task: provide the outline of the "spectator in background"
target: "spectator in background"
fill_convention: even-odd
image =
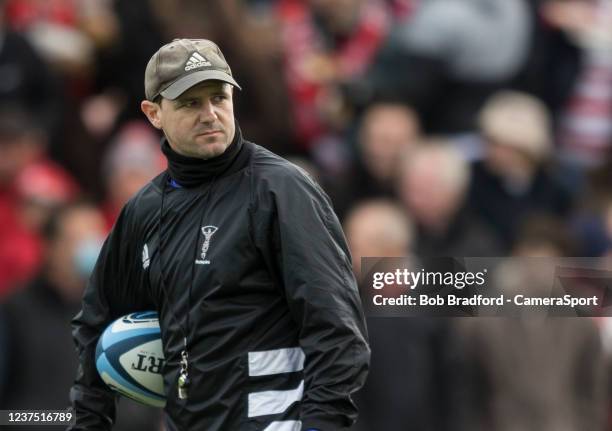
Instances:
[[[111,228],[124,204],[139,190],[165,168],[165,160],[160,148],[158,135],[153,131],[147,123],[135,121],[124,125],[111,145],[103,163],[105,181],[106,185],[106,200],[103,207],[108,230]]]
[[[84,102],[82,113],[86,127],[92,135],[108,140],[123,122],[142,118],[133,113],[139,112],[139,104],[143,94],[142,79],[142,72],[146,66],[148,60],[165,39],[171,39],[173,35],[165,33],[156,10],[157,5],[164,2],[154,0],[117,0],[112,2],[112,12],[116,24],[112,27],[114,31],[110,44],[101,45],[95,52],[95,93]]]
[[[24,78],[30,76],[27,88],[35,107],[28,108],[40,117],[48,132],[49,142],[48,154],[78,179],[80,184],[90,193],[99,193],[99,180],[90,174],[97,168],[102,150],[96,134],[113,114],[109,104],[95,103],[84,105],[80,116],[81,105],[91,92],[96,74],[95,54],[97,49],[106,48],[114,42],[117,24],[112,9],[112,0],[4,0],[2,5],[6,20],[6,26],[27,40],[28,50],[22,49],[21,57],[28,57],[27,51],[35,51],[35,57],[22,66]]]
[[[522,80],[521,87],[542,99],[551,111],[564,165],[572,171],[572,180],[578,182],[574,187],[582,187],[582,171],[599,165],[609,157],[612,138],[612,4],[607,0],[537,0],[536,7],[538,29],[535,34],[531,55]]]
[[[12,104],[21,106],[33,116],[36,124],[42,127],[46,133],[52,135],[59,131],[61,107],[62,108],[60,88],[56,80],[45,61],[22,34],[11,30],[8,25],[4,11],[6,0],[2,0],[0,6],[0,103],[4,105]]]
[[[417,256],[428,257],[446,256],[453,257],[480,256],[498,256],[501,251],[498,240],[471,210],[466,199],[470,184],[470,172],[469,165],[453,147],[451,143],[431,141],[422,143],[412,151],[406,154],[402,163],[398,184],[400,198],[404,206],[415,222],[417,232],[414,249]]]
[[[363,180],[360,189],[363,197],[384,196],[392,196],[402,154],[406,153],[415,146],[420,136],[420,125],[417,115],[411,108],[400,104],[379,103],[370,106],[364,114],[360,126],[359,143],[360,160],[364,170],[358,177]]]
[[[19,287],[27,279],[31,278],[40,267],[43,254],[42,231],[53,211],[59,207],[74,200],[80,192],[79,188],[71,176],[60,166],[48,160],[42,159],[22,169],[17,178],[16,183],[17,204],[15,210],[16,224],[5,246],[1,247],[10,257],[4,262],[16,276],[7,286],[9,290]]]
[[[41,245],[39,239],[40,228],[44,223],[50,209],[55,205],[66,202],[76,194],[77,186],[67,173],[59,166],[45,158],[46,136],[26,111],[13,107],[5,107],[0,110],[0,297],[10,289],[32,276],[38,267],[41,254]]]
[[[361,257],[401,257],[410,255],[414,235],[411,221],[400,206],[391,200],[380,199],[364,201],[353,208],[350,212],[344,225],[353,261],[353,269],[358,279],[360,278],[361,264]]]
[[[552,141],[550,120],[548,110],[538,99],[522,93],[514,92],[501,92],[493,96],[485,105],[479,118],[481,134],[485,145],[484,160],[477,162],[473,165],[473,178],[471,190],[471,204],[478,214],[494,228],[507,247],[511,245],[515,237],[518,224],[531,213],[540,212],[560,216],[568,215],[572,202],[568,191],[560,183],[547,166],[552,150]]]
[[[355,431],[387,430],[392,431],[446,431],[455,430],[452,420],[453,398],[456,391],[453,375],[455,371],[453,359],[455,346],[449,332],[448,321],[438,318],[367,317],[372,352],[369,377],[364,387],[355,397],[361,413]],[[350,211],[344,226],[353,259],[354,270],[359,281],[361,257],[399,257],[412,255],[414,235],[412,222],[400,206],[392,201],[384,200],[367,200],[357,205]]]
[[[427,133],[455,133],[470,132],[475,129],[475,118],[486,98],[495,91],[508,85],[524,65],[528,52],[531,28],[529,10],[525,0],[428,0],[419,3],[410,19],[401,25],[391,34],[372,69],[368,73],[366,81],[355,85],[352,97],[366,100],[372,97],[381,97],[393,98],[413,106],[420,115]]]
[[[0,198],[4,201],[14,198],[14,185],[16,178],[23,168],[32,163],[44,154],[44,133],[35,127],[33,120],[23,108],[13,105],[0,105]]]
[[[559,140],[562,158],[567,165],[581,169],[602,165],[610,157],[612,150],[612,3],[608,0],[581,1],[577,0],[552,0],[547,2],[545,8],[547,19],[554,25],[571,32],[583,51],[581,66],[567,101],[564,105],[559,126]]]
[[[578,209],[571,219],[570,224],[579,241],[578,256],[586,256],[591,257],[609,255],[612,251],[612,190],[610,186],[612,182],[612,161],[608,160],[605,164],[589,172],[585,184],[581,189],[581,194],[577,205]]]
[[[111,34],[116,24],[113,16],[110,12],[110,0],[5,0],[6,20],[13,29],[25,35],[39,53],[63,75],[75,75],[87,73],[90,69],[96,42],[106,44],[112,38]]]
[[[68,392],[73,380],[73,371],[77,361],[70,333],[67,329],[70,320],[78,309],[86,281],[95,263],[106,232],[104,220],[101,213],[92,205],[84,203],[75,203],[59,208],[50,218],[45,228],[45,241],[44,264],[39,274],[22,290],[8,298],[0,310],[9,332],[6,343],[0,347],[0,353],[7,362],[9,371],[5,387],[0,388],[0,409],[47,409],[65,410],[69,405]],[[154,430],[160,418],[150,410],[125,400],[121,406],[117,429],[130,430]]]
[[[391,20],[387,3],[377,0],[312,0],[308,1],[282,0],[278,2],[277,11],[281,24],[282,38],[285,63],[285,78],[287,83],[297,137],[303,148],[310,149],[320,144],[323,140],[343,130],[347,124],[347,114],[343,109],[339,96],[340,84],[361,76],[372,63],[388,32]]]
[[[71,176],[60,166],[46,159],[42,159],[24,168],[18,176],[16,182],[16,188],[19,200],[18,207],[18,215],[22,224],[30,231],[37,235],[41,233],[51,214],[56,208],[76,199],[80,192],[79,187]]]
[[[357,139],[357,159],[350,170],[343,175],[335,176],[329,191],[334,199],[335,207],[339,214],[343,215],[349,206],[357,201],[370,198],[395,198],[395,187],[401,155],[415,146],[420,136],[420,124],[415,112],[411,108],[401,104],[380,102],[368,107],[361,118]]]
[[[23,225],[19,219],[18,212],[18,204],[19,200],[16,185],[17,176],[24,168],[35,161],[43,150],[38,135],[30,129],[25,113],[4,107],[0,112],[0,296],[4,295],[17,282],[27,279],[33,272],[36,266],[40,251],[36,240]]]

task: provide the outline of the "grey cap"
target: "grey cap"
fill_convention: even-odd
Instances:
[[[162,47],[150,58],[145,71],[145,95],[148,100],[152,101],[159,95],[171,100],[175,99],[191,87],[203,81],[210,80],[217,80],[229,83],[235,87],[241,89],[232,76],[231,70],[218,46],[214,42],[204,39],[176,39]]]

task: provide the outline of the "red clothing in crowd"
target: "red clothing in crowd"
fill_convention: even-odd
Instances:
[[[342,37],[335,37],[331,43],[327,41],[321,30],[317,25],[307,2],[292,0],[281,0],[278,4],[277,12],[282,25],[282,41],[284,49],[285,75],[293,111],[297,137],[306,147],[310,147],[313,141],[325,134],[327,127],[317,108],[317,104],[331,85],[357,77],[364,72],[373,61],[389,30],[391,22],[391,15],[385,3],[373,0],[364,3],[357,23],[350,34]],[[333,65],[332,78],[318,60],[325,57],[327,65]]]
[[[41,255],[41,245],[38,235],[28,230],[20,221],[18,216],[17,205],[18,200],[16,191],[12,189],[0,190],[0,299],[4,296],[17,284],[25,281],[35,274]]]
[[[40,21],[51,22],[69,27],[74,27],[78,22],[78,15],[77,0],[7,0],[5,8],[7,20],[15,30],[22,30],[27,28],[32,24]]]
[[[39,205],[45,208],[50,208],[58,204],[69,202],[78,195],[79,189],[72,177],[60,166],[48,160],[43,159],[32,164],[23,169],[11,185],[0,189],[0,298],[17,286],[27,281],[33,277],[39,268],[42,255],[42,244],[39,231],[40,226],[29,226],[20,214],[21,206],[27,203]]]

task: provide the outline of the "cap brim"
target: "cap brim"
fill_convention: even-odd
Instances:
[[[174,100],[190,88],[201,82],[209,80],[219,80],[228,83],[241,90],[241,88],[233,78],[228,74],[222,71],[214,70],[205,70],[191,73],[179,79],[159,93],[166,99]]]

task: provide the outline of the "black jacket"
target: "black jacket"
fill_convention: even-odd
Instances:
[[[363,314],[345,239],[327,196],[308,176],[289,162],[254,144],[244,141],[240,157],[201,185],[188,188],[172,188],[167,172],[160,175],[128,202],[106,242],[84,296],[82,311],[73,319],[74,335],[80,357],[79,371],[71,395],[78,423],[72,430],[110,429],[114,418],[114,395],[98,377],[93,356],[99,335],[112,320],[131,311],[152,309],[159,311],[166,364],[164,370],[167,422],[171,429],[207,431],[264,430],[298,431],[316,427],[324,431],[347,429],[357,417],[350,395],[364,384],[370,356]],[[177,399],[177,381],[183,338],[179,325],[185,325],[187,314],[191,383],[188,400]],[[206,255],[202,256],[205,238],[200,228],[213,227]],[[163,272],[160,266],[159,240],[161,223]],[[159,283],[163,273],[166,293]],[[286,359],[280,369],[273,364]],[[163,194],[163,213],[160,218]]]

